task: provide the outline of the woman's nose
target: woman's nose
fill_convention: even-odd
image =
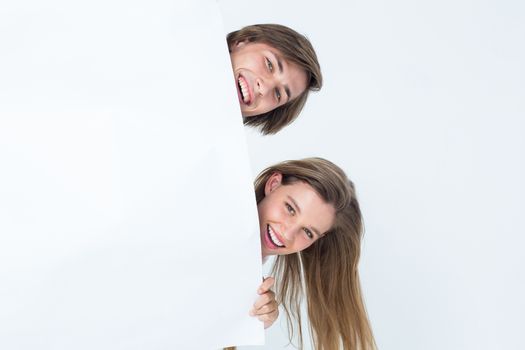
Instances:
[[[282,228],[282,234],[287,243],[292,243],[295,238],[297,234],[297,233],[300,229],[296,224],[290,223],[292,224],[284,225]]]

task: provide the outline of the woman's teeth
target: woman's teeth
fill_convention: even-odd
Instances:
[[[238,82],[240,89],[243,101],[243,102],[248,103],[250,102],[250,99],[248,86],[244,78],[240,77],[238,78]]]
[[[279,247],[284,247],[284,245],[277,237],[274,232],[272,228],[268,225],[268,229],[267,229],[271,242],[275,245]]]

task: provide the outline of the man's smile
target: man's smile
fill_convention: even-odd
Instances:
[[[248,83],[245,77],[241,75],[239,75],[237,79],[237,83],[241,99],[244,104],[249,105],[252,103],[252,94]]]

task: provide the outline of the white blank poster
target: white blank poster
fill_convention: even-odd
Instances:
[[[82,4],[53,0],[44,2],[22,1],[1,6],[0,19],[0,349],[212,349],[235,344],[262,344],[263,324],[248,315],[262,277],[256,208],[244,134],[221,19],[215,1],[94,1]]]

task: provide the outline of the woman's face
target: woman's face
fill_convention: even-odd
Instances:
[[[302,251],[319,239],[332,227],[335,219],[335,210],[333,206],[325,202],[310,185],[302,181],[298,181],[287,185],[282,185],[282,174],[274,173],[268,180],[265,186],[265,196],[258,205],[262,253],[263,257],[270,255],[284,255]]]
[[[298,97],[307,87],[307,78],[305,70],[285,59],[280,51],[264,43],[257,43],[239,42],[232,47],[230,55],[237,87],[238,96],[242,114],[245,117],[254,116],[268,112]]]

